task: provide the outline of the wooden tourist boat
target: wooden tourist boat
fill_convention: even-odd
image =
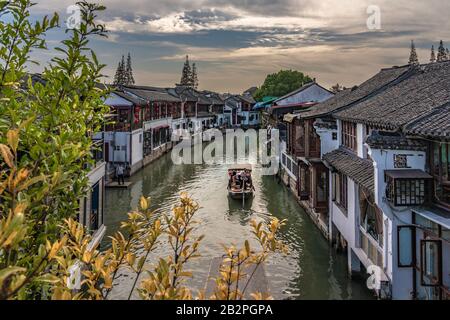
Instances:
[[[229,179],[228,188],[229,196],[233,199],[241,200],[250,198],[253,196],[255,188],[254,189],[252,178],[252,166],[249,164],[242,164],[240,165],[235,165],[231,166],[228,170],[228,175]]]

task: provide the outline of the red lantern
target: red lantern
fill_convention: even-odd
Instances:
[[[134,124],[139,124],[140,122],[140,115],[141,107],[135,107],[134,116]]]

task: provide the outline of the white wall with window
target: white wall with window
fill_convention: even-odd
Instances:
[[[105,185],[106,167],[106,163],[102,162],[90,171],[87,176],[90,192],[87,193],[87,197],[80,200],[80,211],[78,221],[86,227],[88,231],[95,231],[101,228],[104,223],[104,195]]]
[[[331,129],[327,127],[322,127],[317,121],[314,126],[317,135],[319,135],[321,143],[321,157],[322,157],[326,154],[331,152],[339,148],[338,130],[336,129]]]
[[[105,146],[108,146],[104,152],[109,154],[104,157],[110,161],[108,162],[114,163],[118,163],[120,162],[125,163],[130,161],[129,144],[130,144],[129,133],[125,132],[106,132],[104,136]]]
[[[143,129],[139,129],[132,132],[131,137],[131,152],[130,150],[131,158],[131,166],[132,168],[142,162],[143,158]]]
[[[359,228],[358,225],[358,221],[356,217],[357,212],[357,185],[353,180],[344,175],[337,172],[330,172],[330,181],[331,185],[330,192],[331,205],[330,214],[330,223],[333,223],[337,228],[348,244],[349,248],[355,248],[357,244],[357,237]]]
[[[392,282],[392,295],[394,299],[411,299],[413,290],[413,280],[414,273],[413,268],[404,267],[409,253],[403,249],[408,241],[410,246],[413,241],[405,240],[409,232],[407,227],[414,224],[412,212],[412,208],[422,205],[430,194],[429,176],[426,172],[426,153],[422,151],[402,150],[387,150],[373,149],[366,145],[368,155],[374,161],[375,175],[375,202],[383,213],[384,234],[383,257],[383,268],[387,276]],[[401,234],[398,229],[402,228]]]

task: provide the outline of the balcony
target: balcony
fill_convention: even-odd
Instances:
[[[420,170],[389,170],[385,172],[385,179],[387,184],[386,193],[386,197],[389,202],[395,206],[420,206],[428,202],[430,194],[429,187],[432,177],[428,174]]]
[[[119,123],[115,123],[112,125],[107,127],[107,131],[122,132],[130,132],[131,130],[131,124],[126,122],[117,122]]]
[[[383,252],[382,250],[373,238],[365,233],[365,232],[361,227],[360,234],[361,244],[361,248],[362,250],[370,261],[374,264],[381,268],[383,268]]]

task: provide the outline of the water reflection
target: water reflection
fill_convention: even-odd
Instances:
[[[160,212],[168,212],[177,201],[180,192],[186,191],[201,204],[197,219],[202,223],[197,227],[196,234],[206,234],[201,246],[202,257],[189,266],[195,276],[189,284],[194,288],[201,289],[205,284],[211,258],[222,255],[222,244],[233,244],[241,245],[245,239],[253,239],[248,221],[254,218],[268,220],[273,215],[281,219],[288,219],[288,224],[280,235],[290,248],[289,256],[277,255],[267,263],[266,270],[272,294],[275,298],[312,299],[371,299],[372,296],[363,283],[350,280],[347,275],[345,256],[335,254],[329,247],[327,242],[296,202],[292,195],[273,177],[260,175],[258,166],[254,170],[253,179],[256,190],[254,199],[247,200],[243,207],[241,201],[229,199],[227,189],[228,179],[226,165],[189,165],[177,166],[173,165],[169,154],[147,167],[132,178],[133,184],[129,190],[108,190],[106,201],[106,223],[108,227],[108,233],[112,234],[126,217],[126,213],[137,206],[141,195],[151,196],[153,208],[159,208]],[[124,274],[119,281],[118,285],[111,298],[122,299],[127,297],[133,277]],[[167,248],[164,242],[155,255],[164,253]],[[152,264],[154,257],[150,257],[148,264]]]

